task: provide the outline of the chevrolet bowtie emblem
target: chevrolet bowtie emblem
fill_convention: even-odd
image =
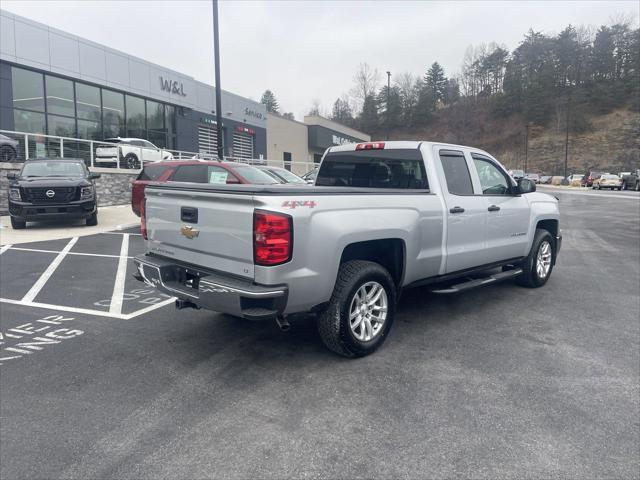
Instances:
[[[195,229],[191,226],[185,225],[186,226],[182,226],[180,230],[181,234],[188,238],[188,239],[192,239],[199,236],[199,230]]]

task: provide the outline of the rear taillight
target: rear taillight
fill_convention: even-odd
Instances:
[[[363,150],[373,150],[384,149],[386,143],[382,142],[373,142],[371,143],[364,143],[356,144],[356,151]]]
[[[148,239],[146,223],[146,199],[142,198],[144,199],[140,202],[140,213],[141,224],[140,226],[142,238],[146,240]]]
[[[255,210],[254,215],[254,262],[256,265],[271,266],[285,263],[291,259],[293,240],[293,233],[292,220],[291,216],[284,214]]]

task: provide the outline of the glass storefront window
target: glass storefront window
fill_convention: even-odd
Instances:
[[[74,96],[73,81],[47,75],[45,77],[47,109],[47,114],[56,114],[70,116],[75,116]]]
[[[147,108],[147,129],[151,130],[162,131],[164,130],[164,112],[165,108],[164,104],[158,103],[153,101],[147,100],[146,104]]]
[[[20,132],[46,134],[45,114],[41,113],[31,112],[16,109],[14,111],[14,130]]]
[[[16,67],[12,67],[12,79],[13,101],[14,108],[19,108],[44,112],[45,109],[44,100],[43,75],[38,73]]]
[[[79,118],[96,121],[101,121],[101,111],[100,88],[76,82],[76,101],[77,117]]]
[[[95,140],[102,140],[102,130],[100,122],[96,122],[89,120],[78,119],[77,122],[78,134],[78,138],[82,139]]]
[[[145,99],[128,95],[126,97],[126,119],[127,137],[142,138],[146,137],[145,118]]]
[[[75,137],[76,130],[75,127],[75,119],[54,115],[47,115],[48,129],[48,134],[57,136],[66,137]]]
[[[164,132],[152,131],[150,130],[148,133],[148,140],[155,145],[160,148],[166,148],[167,145],[166,140],[166,136]]]
[[[166,105],[166,130],[169,135],[176,135],[175,122],[175,118],[176,110],[174,106],[170,105]]]
[[[125,136],[124,123],[124,95],[107,89],[102,89],[103,114],[104,134],[104,139],[121,136]]]

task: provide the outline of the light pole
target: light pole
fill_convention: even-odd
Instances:
[[[528,150],[528,138],[529,124],[528,122],[525,126],[525,151],[524,168],[524,172],[527,173]]]
[[[565,145],[565,149],[564,170],[563,175],[565,179],[567,176],[568,157],[569,139],[570,116],[571,100],[571,92],[570,90],[567,101],[566,116],[566,124]]]
[[[216,111],[217,152],[218,160],[223,160],[224,151],[223,142],[222,122],[221,111],[222,111],[221,100],[220,71],[219,44],[218,13],[218,0],[212,0],[213,14],[213,24],[214,46],[215,81]]]
[[[388,71],[386,73],[388,78],[387,91],[386,108],[387,112],[387,126],[386,137],[387,141],[389,139],[390,131],[390,111],[389,107],[390,91],[390,81],[391,73],[392,72]]]

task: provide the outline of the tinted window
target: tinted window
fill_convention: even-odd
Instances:
[[[16,131],[32,133],[45,133],[46,128],[45,117],[44,113],[39,113],[15,109],[14,110],[14,127]]]
[[[12,67],[12,81],[13,103],[13,107],[33,110],[44,111],[44,100],[43,75],[28,70]]]
[[[283,179],[288,183],[307,184],[304,180],[296,175],[285,169],[272,169],[273,173]]]
[[[75,116],[74,95],[73,83],[69,80],[64,79],[47,75],[46,77],[45,75],[47,103],[47,112],[50,114],[57,114],[71,116]]]
[[[471,179],[466,160],[462,152],[452,151],[440,151],[439,155],[441,160],[449,193],[455,195],[471,195],[474,193]]]
[[[474,164],[480,180],[483,194],[488,195],[504,195],[510,193],[510,183],[500,169],[490,161],[479,156],[473,155]]]
[[[274,179],[264,172],[254,167],[247,165],[234,165],[232,170],[234,170],[247,181],[252,184],[272,184],[279,183]]]
[[[182,182],[207,183],[207,177],[208,169],[207,165],[185,165],[177,168],[172,180],[178,182]]]
[[[89,120],[100,121],[101,117],[101,107],[100,92],[99,88],[76,82],[76,101],[77,117],[80,118]]]
[[[145,111],[145,100],[141,98],[128,95],[126,97],[126,121],[127,135],[131,137],[142,137],[146,136],[145,119],[146,112]]]
[[[421,153],[416,149],[395,149],[393,150],[378,150],[339,152],[328,153],[322,163],[316,179],[316,186],[346,186],[366,188],[415,189],[428,189],[429,187]]]
[[[150,181],[157,180],[169,167],[162,165],[151,165],[149,166],[145,166],[138,176],[136,180],[143,180]]]
[[[51,135],[66,137],[75,137],[75,121],[73,118],[69,118],[55,115],[47,115],[48,127],[48,134]]]
[[[105,137],[114,136],[124,136],[124,98],[123,94],[104,89],[102,89],[103,115],[104,129]]]
[[[34,162],[25,163],[20,176],[26,177],[35,176],[57,176],[84,177],[87,173],[86,168],[83,163],[78,162],[58,161],[51,162],[44,161]]]

